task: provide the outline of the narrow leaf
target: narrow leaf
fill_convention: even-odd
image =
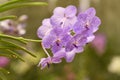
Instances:
[[[1,40],[0,41],[6,44],[8,44],[20,49],[21,50],[22,50],[27,53],[34,57],[37,57],[35,55],[23,47],[22,47],[19,45],[9,42]]]
[[[12,9],[20,7],[33,6],[46,6],[48,4],[44,2],[25,2],[23,3],[18,4],[20,3],[18,3],[9,5],[9,6],[4,7],[0,8],[0,12],[2,12]]]
[[[11,16],[7,16],[0,18],[0,21],[8,19],[14,19],[18,17],[12,15]]]
[[[6,2],[2,4],[0,4],[0,8],[13,4],[24,1],[27,1],[25,0],[12,0],[7,2]]]
[[[28,43],[27,42],[23,40],[19,39],[16,37],[8,35],[2,34],[0,34],[0,38],[3,38],[15,40],[24,44]]]

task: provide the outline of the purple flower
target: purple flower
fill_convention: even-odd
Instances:
[[[58,51],[64,46],[65,46],[68,41],[71,37],[69,34],[65,33],[62,32],[64,31],[60,28],[53,28],[55,29],[51,30],[50,34],[44,37],[42,41],[43,44],[45,48],[51,48],[52,52],[54,53]]]
[[[20,16],[18,20],[14,21],[15,20],[9,20],[11,19],[5,20],[0,22],[0,31],[5,34],[13,35],[17,35],[20,36],[25,34],[26,32],[25,28],[26,26],[26,21],[28,17],[26,16],[28,15],[24,15]]]
[[[77,53],[79,53],[83,51],[83,48],[87,42],[87,37],[83,34],[77,34],[73,36],[71,40],[69,40],[65,48],[65,49],[67,52],[71,51],[75,49]]]
[[[72,62],[72,61],[74,58],[76,53],[76,49],[74,48],[73,50],[66,52],[64,47],[63,49],[62,47],[62,49],[55,53],[54,52],[54,57],[65,58],[66,60],[66,62]]]
[[[91,34],[97,31],[98,29],[98,27],[101,23],[100,19],[96,16],[95,17],[96,12],[94,8],[90,8],[84,12],[79,14],[78,17],[78,19],[73,28],[73,29],[75,32],[80,34],[81,33],[85,31],[88,31],[85,33],[90,34]]]
[[[45,68],[47,65],[49,68],[50,64],[55,63],[56,64],[61,62],[61,59],[57,57],[48,57],[46,58],[42,58],[39,63],[38,66],[42,65],[41,66],[41,69]]]
[[[8,65],[9,61],[10,62],[9,58],[1,56],[0,59],[0,67],[6,67],[4,66]]]
[[[59,27],[60,25],[60,27],[69,29],[73,26],[76,21],[76,15],[77,11],[75,6],[69,6],[65,8],[59,7],[55,8],[54,13],[53,11],[53,16],[51,18],[51,24],[53,24],[56,28],[56,26]]]
[[[50,63],[60,63],[62,58],[65,58],[66,60],[66,62],[71,62],[74,58],[76,54],[76,53],[80,53],[83,52],[84,48],[85,45],[90,42],[95,38],[94,34],[98,29],[99,26],[101,22],[99,18],[96,15],[95,17],[96,12],[94,8],[90,8],[84,12],[80,13],[79,14],[78,16],[76,15],[77,11],[75,6],[69,6],[65,8],[59,7],[55,8],[54,13],[53,11],[53,16],[49,19],[45,19],[43,22],[41,27],[39,28],[37,33],[39,38],[42,38],[42,45],[43,49],[48,56],[48,58],[42,58],[39,64],[40,65],[42,66],[42,69],[47,66],[49,66]],[[52,51],[53,55],[53,57],[50,57],[50,56],[46,49],[50,49]]]
[[[105,52],[106,46],[106,36],[102,34],[98,33],[100,34],[96,34],[95,37],[95,39],[93,40],[91,44],[92,44],[92,46],[95,50],[98,54],[99,52],[99,55],[101,55]]]

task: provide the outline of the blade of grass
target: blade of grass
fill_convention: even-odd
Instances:
[[[33,6],[44,6],[49,5],[47,3],[43,2],[25,2],[23,3],[18,4],[20,3],[18,3],[9,5],[9,6],[4,7],[0,8],[0,12],[2,12],[12,9],[20,7]]]
[[[0,18],[0,21],[8,19],[16,19],[17,17],[12,15],[11,16],[7,16]]]
[[[5,3],[1,4],[0,3],[0,8],[13,4],[20,2],[27,1],[29,0],[12,0]]]
[[[37,57],[35,55],[23,47],[22,47],[19,45],[9,42],[8,42],[4,40],[5,41],[1,40],[0,41],[6,44],[9,44],[15,47],[20,49],[21,50],[22,50],[27,53],[34,57]]]

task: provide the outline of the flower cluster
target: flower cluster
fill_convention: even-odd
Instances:
[[[13,21],[15,20],[12,20],[8,19],[0,22],[0,31],[5,34],[14,35],[19,35],[20,36],[25,34],[26,32],[25,28],[26,26],[26,21],[28,17],[27,15],[23,15],[18,18],[20,19]]]
[[[45,52],[48,56],[48,58],[42,58],[38,66],[42,65],[41,66],[41,70],[42,69],[48,65],[52,63],[60,63],[62,58],[65,58],[67,62],[71,62],[74,58],[75,54],[83,52],[84,48],[85,45],[90,42],[95,38],[94,33],[98,30],[99,26],[101,23],[100,19],[96,16],[95,17],[96,12],[94,8],[90,8],[85,11],[86,12],[80,12],[77,16],[77,10],[75,6],[70,5],[70,6],[65,7],[67,8],[59,7],[55,8],[55,9],[51,18],[45,19],[43,20],[42,25],[43,26],[40,26],[37,32],[38,37],[42,39],[42,45]],[[51,50],[53,54],[52,57],[49,55],[46,49],[50,49]]]

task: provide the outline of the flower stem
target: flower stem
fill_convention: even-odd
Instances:
[[[30,42],[41,42],[41,40],[38,40],[28,39],[21,37],[16,37],[8,35],[2,34],[0,34],[0,38],[6,38],[15,40],[19,41],[23,43]]]
[[[47,55],[49,57],[50,57],[49,53],[47,51],[41,42],[42,47],[44,51]]]

